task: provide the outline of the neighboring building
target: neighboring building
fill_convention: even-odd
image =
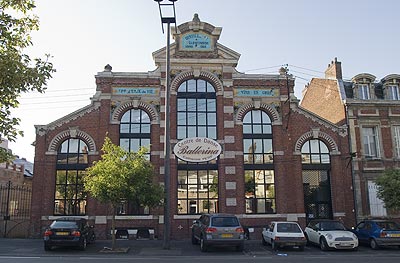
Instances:
[[[304,90],[301,106],[338,125],[347,123],[349,127],[350,143],[352,158],[347,161],[352,164],[354,181],[357,213],[358,219],[370,216],[374,217],[397,216],[385,210],[384,203],[377,196],[377,188],[374,181],[386,168],[400,168],[400,96],[399,92],[400,74],[391,74],[377,81],[375,76],[366,73],[358,74],[350,80],[343,80],[342,75],[341,63],[335,58],[326,70],[324,79],[314,78]]]
[[[28,237],[29,233],[30,218],[31,198],[32,178],[33,164],[23,159],[16,159],[14,163],[0,163],[0,236],[5,237]],[[9,151],[7,141],[0,146]]]
[[[342,219],[349,227],[355,223],[351,170],[347,165],[349,153],[347,127],[332,123],[300,107],[293,93],[294,79],[282,68],[278,74],[244,74],[235,70],[241,55],[217,42],[223,29],[204,22],[195,15],[194,19],[171,30],[175,41],[171,44],[170,129],[172,148],[177,149],[180,159],[173,154],[171,161],[171,219],[172,238],[189,238],[192,222],[205,212],[220,212],[237,214],[244,225],[255,228],[253,235],[258,238],[262,227],[272,220],[297,220],[304,226],[309,218],[331,218]],[[52,219],[65,215],[83,216],[94,222],[99,238],[107,237],[110,232],[110,212],[108,206],[100,203],[84,194],[82,177],[86,168],[100,158],[100,150],[106,134],[117,144],[133,152],[140,146],[150,146],[149,160],[154,164],[158,183],[164,183],[164,148],[166,49],[162,48],[153,54],[157,70],[141,73],[113,72],[110,65],[96,75],[96,92],[90,105],[46,125],[37,125],[33,187],[32,226],[35,235],[39,235]],[[121,202],[117,218],[117,227],[138,235],[142,231],[163,237],[163,207],[152,209],[141,206],[133,200]],[[221,145],[222,151],[218,157],[201,163],[198,151],[216,153]],[[210,148],[204,148],[204,142],[209,143]],[[182,159],[199,161],[192,163]]]

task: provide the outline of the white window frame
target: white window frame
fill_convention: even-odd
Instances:
[[[400,95],[399,90],[399,86],[397,85],[389,85],[387,86],[387,90],[388,98],[391,100],[399,100],[400,98],[399,93]]]
[[[374,217],[383,217],[387,216],[387,212],[383,201],[377,195],[377,186],[375,182],[370,180],[368,180],[368,194],[370,211],[370,215]]]
[[[361,128],[363,133],[362,136],[363,149],[364,151],[364,156],[367,158],[380,158],[380,153],[379,136],[378,127],[376,126],[366,126]],[[372,134],[367,134],[366,128],[367,129],[372,129]],[[376,154],[374,156],[371,152],[373,151],[372,147],[376,148],[375,149]],[[367,148],[364,146],[367,145]]]
[[[400,125],[395,125],[397,126],[393,126],[393,136],[394,142],[395,156],[398,158],[400,158]]]
[[[359,99],[366,100],[367,100],[371,99],[369,85],[367,84],[359,84],[358,87],[358,91]]]

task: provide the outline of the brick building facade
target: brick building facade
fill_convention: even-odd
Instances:
[[[343,80],[341,64],[336,58],[328,66],[324,79],[314,78],[304,90],[301,106],[336,124],[347,123],[349,128],[350,150],[353,154],[352,163],[354,186],[356,201],[357,219],[368,217],[399,217],[398,212],[385,210],[384,203],[377,196],[377,188],[374,181],[384,170],[390,168],[399,169],[400,165],[400,97],[399,92],[400,74],[390,74],[377,81],[375,76],[367,73],[362,73],[355,76],[350,80]]]
[[[200,213],[211,212],[233,213],[240,217],[242,223],[255,231],[249,234],[259,237],[261,227],[273,220],[297,220],[304,226],[307,220],[313,218],[332,218],[341,219],[349,226],[354,224],[354,209],[351,170],[346,164],[349,152],[346,126],[337,125],[301,108],[293,92],[294,80],[283,68],[276,74],[244,74],[235,70],[241,55],[217,42],[223,29],[203,22],[195,14],[194,19],[171,30],[175,42],[170,45],[171,58],[170,119],[171,148],[185,138],[206,138],[218,143],[222,150],[217,158],[204,162],[186,162],[172,154],[170,171],[171,175],[170,189],[172,238],[189,238],[192,221],[198,218]],[[156,179],[161,185],[164,181],[165,65],[166,48],[152,53],[157,69],[147,73],[113,72],[110,65],[96,75],[97,88],[90,105],[46,125],[35,126],[37,131],[33,188],[32,223],[33,235],[39,235],[45,226],[54,218],[67,215],[85,216],[96,225],[97,235],[101,238],[107,237],[110,229],[110,208],[85,195],[82,191],[82,177],[87,166],[100,158],[100,150],[106,134],[116,143],[128,150],[135,151],[140,145],[150,145],[149,159],[155,167]],[[163,208],[148,209],[131,200],[121,201],[117,219],[117,228],[128,230],[129,234],[137,234],[143,229],[159,237],[163,236]]]

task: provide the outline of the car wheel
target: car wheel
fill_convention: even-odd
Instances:
[[[380,249],[379,248],[379,246],[375,240],[376,239],[371,239],[370,242],[370,247],[374,250]]]
[[[87,241],[85,237],[84,237],[81,242],[80,246],[79,247],[80,250],[85,250],[87,246]]]
[[[322,251],[326,251],[328,250],[328,246],[326,241],[325,238],[321,238],[320,241],[320,248]]]
[[[51,246],[47,245],[44,245],[44,250],[47,251],[51,251]]]
[[[201,236],[200,241],[200,250],[203,252],[207,252],[208,248],[206,244],[205,243],[203,236]]]
[[[195,236],[193,232],[191,236],[191,240],[193,245],[197,245],[198,243],[198,241]]]
[[[279,247],[275,244],[274,240],[271,240],[271,246],[272,250],[276,251],[278,248]]]
[[[265,246],[267,245],[267,242],[265,240],[263,234],[262,237],[262,245]]]
[[[241,244],[237,246],[236,249],[238,252],[242,252],[244,249],[244,244]]]

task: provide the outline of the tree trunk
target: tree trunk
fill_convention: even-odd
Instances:
[[[116,206],[114,205],[112,205],[112,250],[115,250],[116,240],[115,222]]]

